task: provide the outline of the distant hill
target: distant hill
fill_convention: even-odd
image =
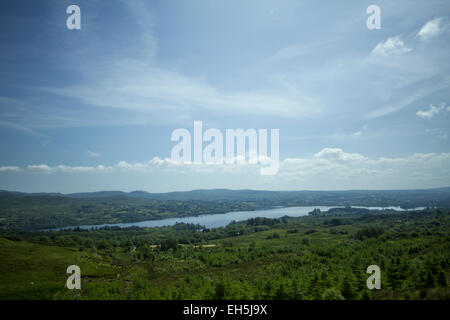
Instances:
[[[367,200],[380,198],[400,201],[413,200],[441,201],[446,200],[450,201],[450,187],[444,187],[442,188],[406,190],[359,190],[337,191],[278,191],[258,190],[204,189],[187,191],[160,193],[151,193],[144,191],[134,191],[130,192],[116,191],[106,191],[75,193],[66,194],[56,193],[25,193],[0,190],[0,197],[6,195],[29,196],[51,196],[82,199],[96,199],[120,197],[126,198],[167,201],[171,200],[176,201],[258,201],[263,200],[278,201],[285,201],[291,199],[302,199],[306,201],[319,200],[322,202],[326,199],[333,200],[344,198],[348,200],[364,198]],[[422,206],[428,205],[423,202]]]
[[[365,198],[369,197],[374,199],[379,197],[384,198],[402,200],[410,199],[413,196],[419,199],[426,197],[428,199],[433,198],[442,200],[446,198],[450,199],[450,186],[445,188],[406,190],[359,190],[337,191],[276,191],[254,190],[203,189],[188,191],[161,193],[150,193],[143,191],[134,191],[129,193],[118,191],[106,191],[86,193],[77,193],[64,195],[68,197],[79,198],[96,198],[111,197],[119,195],[134,198],[167,201],[167,200],[182,201],[236,201],[243,200],[247,201],[272,200],[284,201],[290,199],[319,200],[329,199],[329,200],[341,198],[352,199],[364,197]]]
[[[183,192],[155,193],[150,193],[143,191],[124,192],[120,191],[106,191],[68,194],[52,193],[28,193],[0,191],[0,230],[37,230],[47,228],[92,224],[128,222],[207,214],[222,213],[233,211],[248,211],[271,208],[278,206],[286,207],[299,206],[356,206],[379,207],[399,206],[405,208],[430,207],[450,208],[450,188],[439,188],[422,190],[363,190],[341,191],[270,191],[218,189],[208,190],[195,190]]]
[[[102,198],[106,197],[123,196],[128,196],[128,193],[120,191],[101,191],[97,192],[92,192],[76,193],[66,194],[65,196],[73,198]]]

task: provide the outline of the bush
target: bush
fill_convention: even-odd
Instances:
[[[383,234],[384,233],[384,229],[381,227],[369,227],[358,231],[355,235],[355,238],[359,240],[362,240],[366,238],[377,238]]]
[[[169,239],[162,241],[160,244],[160,250],[165,251],[167,251],[172,248],[174,250],[178,249],[177,248],[177,242],[175,240],[171,239]]]
[[[279,234],[275,232],[276,233],[274,233],[271,235],[267,236],[267,239],[276,239],[280,238],[280,235]]]

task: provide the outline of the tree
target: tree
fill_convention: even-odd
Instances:
[[[431,271],[428,271],[425,283],[425,287],[428,288],[433,288],[435,285],[435,283],[433,275]]]
[[[447,287],[447,278],[445,273],[441,270],[438,275],[438,285],[442,287]]]
[[[325,290],[322,296],[322,299],[327,300],[344,300],[344,298],[340,290],[336,288],[332,287],[334,288],[329,288]]]
[[[175,251],[177,248],[177,242],[173,239],[166,239],[160,243],[160,249],[163,251],[168,251],[169,249],[173,249]]]
[[[214,299],[217,300],[222,300],[226,298],[226,285],[224,279],[222,279],[215,285],[214,294]]]
[[[356,291],[356,287],[354,283],[355,278],[353,274],[353,273],[348,272],[350,273],[346,273],[342,282],[341,289],[342,294],[344,298],[348,300],[355,299],[357,294]]]
[[[310,281],[308,285],[308,290],[309,294],[312,299],[320,299],[321,297],[321,283],[320,278],[317,272],[315,272],[314,275]]]
[[[279,300],[283,300],[287,299],[287,294],[283,282],[281,282],[280,285],[276,291],[275,295],[275,299]]]

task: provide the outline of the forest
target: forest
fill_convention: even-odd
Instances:
[[[200,225],[182,224],[167,227],[147,228],[129,228],[109,227],[87,230],[79,229],[58,231],[2,230],[0,237],[0,253],[2,260],[0,267],[0,299],[245,299],[317,300],[392,299],[449,299],[450,243],[450,210],[443,208],[430,208],[415,211],[369,210],[346,207],[322,212],[315,210],[307,216],[295,218],[286,216],[277,219],[257,218],[231,223],[225,227],[208,229]],[[66,289],[66,267],[76,264],[81,268],[81,290]],[[369,275],[365,272],[369,265],[379,265],[381,272],[381,290],[369,290],[365,284]]]

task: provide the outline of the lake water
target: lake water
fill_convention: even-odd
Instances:
[[[262,210],[248,211],[239,211],[222,214],[216,214],[163,219],[159,220],[151,220],[138,222],[94,225],[88,225],[80,226],[81,229],[85,229],[98,228],[108,226],[118,226],[123,228],[135,226],[138,227],[158,227],[175,225],[177,223],[184,223],[199,224],[209,228],[224,227],[233,221],[239,221],[246,220],[250,218],[260,217],[271,218],[279,218],[283,216],[297,217],[306,215],[310,212],[317,208],[323,211],[327,211],[331,208],[344,208],[341,206],[334,206],[330,207],[326,206],[305,206],[301,207],[296,207],[278,208]],[[364,208],[378,210],[387,209],[391,209],[399,211],[407,211],[399,207],[368,207],[352,206],[355,208]],[[57,228],[52,230],[70,229],[74,227],[65,227],[63,228]],[[416,208],[408,210],[418,210],[424,208]]]

